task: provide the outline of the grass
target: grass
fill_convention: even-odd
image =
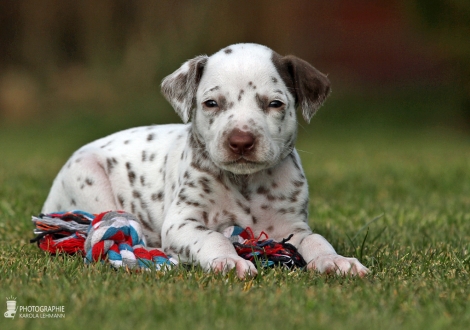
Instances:
[[[142,116],[126,116],[124,105],[118,122],[109,122],[106,118],[87,115],[73,122],[63,118],[52,126],[44,122],[22,127],[2,127],[0,138],[0,297],[17,297],[18,305],[64,305],[65,319],[0,319],[0,329],[81,329],[92,326],[102,329],[150,328],[167,329],[242,329],[265,328],[306,329],[467,329],[470,322],[470,135],[443,126],[443,113],[455,111],[451,104],[433,94],[415,96],[399,93],[374,98],[340,96],[331,100],[309,126],[301,122],[298,147],[311,187],[310,219],[312,227],[327,238],[341,254],[359,257],[373,272],[365,279],[321,275],[301,271],[265,270],[255,279],[240,281],[232,274],[224,276],[179,268],[166,272],[128,272],[101,265],[84,266],[81,258],[70,256],[48,256],[27,241],[32,237],[31,215],[39,212],[53,178],[70,153],[85,142],[123,127],[151,122],[148,113],[153,106],[140,102]]]

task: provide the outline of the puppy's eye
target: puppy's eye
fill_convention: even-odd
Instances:
[[[216,101],[212,100],[207,100],[209,101],[205,101],[203,104],[208,108],[213,108],[218,107],[218,105]]]
[[[279,108],[283,106],[285,104],[280,101],[276,100],[269,103],[269,105],[270,108]]]

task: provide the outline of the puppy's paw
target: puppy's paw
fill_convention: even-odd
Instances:
[[[226,273],[230,270],[234,268],[236,269],[237,276],[241,279],[252,277],[256,276],[258,272],[256,268],[252,262],[244,259],[240,257],[218,257],[212,261],[211,266],[210,264],[210,269],[216,272],[221,272]]]
[[[318,271],[322,273],[335,273],[339,275],[350,275],[364,277],[369,273],[369,269],[361,264],[356,258],[348,258],[335,254],[321,256],[311,261],[307,266],[308,269],[313,269]]]

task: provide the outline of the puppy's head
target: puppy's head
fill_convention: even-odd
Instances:
[[[204,146],[210,158],[218,167],[236,174],[249,174],[274,166],[287,156],[293,150],[297,131],[295,110],[299,106],[305,119],[308,123],[330,92],[330,84],[328,78],[308,63],[294,56],[281,56],[265,46],[254,44],[236,44],[223,49],[211,56],[199,56],[186,62],[176,71],[162,81],[162,93],[172,105],[185,123],[192,119],[194,137]]]

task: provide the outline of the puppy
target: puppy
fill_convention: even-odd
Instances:
[[[322,236],[313,233],[308,224],[308,187],[298,154],[294,147],[297,133],[296,108],[300,108],[304,119],[308,122],[330,93],[330,83],[326,76],[306,62],[294,56],[281,56],[267,47],[255,44],[237,44],[225,48],[211,56],[196,56],[162,81],[162,92],[185,124],[159,125],[129,129],[89,143],[74,153],[57,176],[42,211],[46,213],[62,210],[82,209],[93,213],[121,209],[135,214],[141,222],[148,245],[159,248],[184,262],[200,264],[206,270],[226,271],[234,267],[240,278],[258,273],[251,262],[238,256],[233,246],[220,232],[230,226],[251,227],[257,236],[262,230],[275,240],[281,240],[293,234],[291,241],[308,263],[308,268],[322,272],[365,276],[369,270],[356,259],[340,256]]]

